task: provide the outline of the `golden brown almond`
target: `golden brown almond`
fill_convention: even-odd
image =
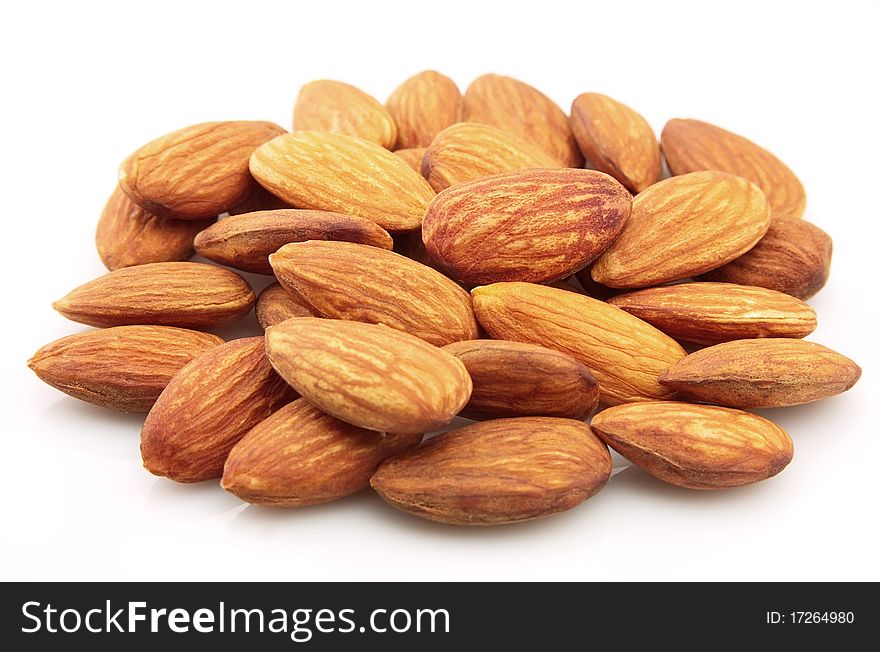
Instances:
[[[545,95],[529,85],[515,79],[495,74],[487,74],[475,79],[465,92],[462,121],[488,124],[518,135],[547,152],[563,167],[580,167],[583,163],[583,158],[573,137],[568,118],[562,109]]]
[[[172,379],[148,414],[141,433],[141,452],[145,468],[155,475],[165,476],[179,482],[197,482],[221,477],[225,461],[231,449],[249,430],[296,396],[292,389],[273,370],[266,356],[263,336],[235,340],[213,348],[197,356]]]
[[[423,240],[428,253],[447,274],[468,285],[507,281],[543,282],[561,279],[584,267],[611,244],[624,227],[632,202],[630,194],[617,181],[603,173],[589,170],[561,169],[531,169],[497,175],[452,187],[439,194],[431,204],[423,222]]]
[[[449,423],[468,401],[473,386],[464,365],[454,356],[415,337],[383,325],[303,317],[290,319],[266,330],[267,352],[273,366],[298,392],[322,410],[348,423],[367,429],[398,433],[422,433],[439,429]]]
[[[411,230],[419,227],[424,213],[435,193],[422,176],[413,170],[399,157],[377,145],[359,138],[326,132],[302,131],[275,138],[257,149],[251,158],[250,169],[256,180],[273,194],[295,207],[331,211],[364,217],[391,231]]]
[[[555,159],[539,147],[515,134],[489,125],[463,122],[444,129],[430,144],[423,155],[421,173],[437,193],[451,186],[504,172],[529,168],[553,168],[562,167]]]
[[[263,329],[294,317],[308,317],[317,316],[311,308],[306,304],[302,298],[287,291],[279,283],[272,283],[262,291],[257,299],[255,307],[255,313],[258,321]]]
[[[436,71],[428,70],[407,79],[391,94],[385,105],[399,128],[398,148],[412,148],[427,147],[439,132],[460,120],[462,108],[462,95],[454,81]]]
[[[700,282],[645,289],[612,297],[608,302],[651,324],[677,340],[700,345],[711,345],[732,340],[771,337],[802,338],[814,331],[817,324],[815,311],[803,301],[783,293],[763,288],[724,283]]]
[[[573,508],[598,492],[608,481],[611,471],[611,458],[605,445],[592,434],[587,425],[577,420],[545,417],[521,417],[488,421],[464,427],[432,438],[419,447],[385,461],[372,478],[371,485],[387,503],[402,511],[431,520],[458,525],[499,525],[529,520]]]
[[[652,326],[616,307],[580,294],[540,285],[513,282],[492,284],[472,290],[474,310],[480,324],[493,338],[520,341],[548,347],[565,353],[586,365],[599,382],[600,400],[607,404],[670,398],[674,390],[658,384],[657,377],[686,354],[678,343]]]
[[[421,434],[396,435],[359,428],[339,420],[321,411],[305,399],[301,398],[283,407],[249,431],[233,448],[226,461],[221,486],[248,503],[271,506],[296,507],[329,502],[367,488],[371,477],[383,460],[417,445],[423,439]]]
[[[147,412],[176,373],[198,354],[224,343],[220,337],[202,332],[164,326],[120,326],[67,336],[40,348],[28,362],[28,366],[46,383],[73,397],[102,407],[129,412]]]
[[[758,482],[777,475],[793,458],[793,443],[787,433],[777,425],[759,416],[735,409],[668,401],[659,401],[617,406],[605,410],[594,417],[591,424],[593,431],[608,445],[627,459],[662,481],[686,488],[708,490],[729,488]]]
[[[771,206],[774,217],[783,216],[798,218],[804,213],[806,198],[802,184],[790,169],[771,153],[741,136],[704,122],[688,119],[673,119],[666,124],[661,135],[662,149],[670,170],[675,175],[704,170],[715,170],[731,173],[754,182],[765,194]]]
[[[731,262],[702,276],[701,280],[735,283],[762,287],[782,292],[805,300],[817,293],[825,284],[829,275],[833,248],[831,237],[813,224],[797,218],[775,217],[763,238],[751,249]]]
[[[353,243],[313,241],[286,245],[269,258],[281,286],[304,299],[310,308],[323,317],[382,324],[407,332],[438,346],[477,337],[477,327],[468,293],[437,271],[390,251]]]
[[[417,173],[421,174],[422,161],[426,148],[407,148],[403,149],[394,150],[394,154],[400,158],[411,168]]]
[[[270,122],[231,121],[203,123],[173,132],[151,142],[137,150],[124,161],[119,170],[119,186],[138,205],[156,215],[181,219],[200,219],[214,217],[244,202],[256,186],[248,170],[248,160],[257,147],[284,132],[282,128]]]
[[[766,232],[770,224],[770,208],[760,188],[745,179],[721,172],[705,171],[674,177],[653,185],[634,199],[630,216],[619,237],[596,261],[592,269],[592,278],[603,285],[621,288],[636,288],[665,283],[701,274],[732,261],[753,247]]]
[[[471,340],[448,345],[443,348],[463,362],[473,382],[473,389],[470,400],[460,414],[465,417],[478,420],[504,417],[535,416],[564,417],[578,419],[585,418],[598,402],[598,383],[587,367],[568,355],[546,347],[512,341],[498,340]]]
[[[662,179],[662,167],[659,144],[653,130],[643,117],[629,107],[607,96],[595,93],[583,93],[574,100],[571,109],[571,125],[574,136],[580,149],[589,165],[612,176],[634,193],[638,193]]]
[[[797,339],[778,338],[741,340],[720,344],[692,353],[672,366],[659,379],[662,384],[697,400],[742,408],[782,407],[807,403],[831,397],[846,391],[858,381],[862,371],[852,360],[822,345]]]
[[[163,325],[193,328],[209,328],[241,319],[251,310],[255,299],[254,292],[244,279],[232,271],[211,265],[189,262],[170,262],[132,266],[112,271],[77,288],[53,304],[54,308],[67,318],[77,322],[100,327],[145,324]]]
[[[226,265],[250,272],[270,275],[274,273],[267,257],[286,244],[311,240],[349,241],[391,250],[393,243],[389,234],[374,222],[365,218],[324,211],[289,209],[280,209],[239,215],[224,219],[201,233],[195,238],[195,248],[200,255],[222,265]]]
[[[302,86],[296,102],[293,115],[293,130],[304,130],[328,131],[357,137],[377,143],[381,147],[389,149],[393,148],[398,138],[397,126],[393,117],[384,106],[371,96],[350,84],[329,80],[317,80]]]

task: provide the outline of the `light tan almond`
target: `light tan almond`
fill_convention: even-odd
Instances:
[[[294,317],[307,317],[316,316],[313,311],[301,298],[287,291],[279,283],[272,283],[262,291],[257,299],[255,307],[255,313],[258,321],[263,329]]]
[[[398,148],[427,147],[439,132],[460,120],[462,108],[462,96],[454,81],[436,71],[428,70],[407,79],[391,94],[386,103],[386,107],[393,117],[399,129]]]
[[[408,166],[421,175],[421,169],[422,161],[426,148],[422,147],[418,148],[408,148],[395,150],[394,154],[403,160]]]

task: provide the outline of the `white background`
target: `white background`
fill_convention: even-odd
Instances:
[[[880,579],[878,559],[878,292],[878,175],[877,28],[880,18],[876,2],[524,2],[178,2],[4,3],[0,47],[3,62],[2,139],[2,361],[0,571],[1,579],[830,579]],[[669,117],[697,117],[741,133],[776,153],[795,170],[808,190],[807,218],[834,236],[835,254],[831,280],[812,302],[821,324],[812,337],[860,362],[864,378],[850,393],[820,404],[771,412],[796,441],[795,461],[782,475],[766,483],[722,493],[693,492],[661,484],[635,468],[621,471],[599,495],[570,512],[528,524],[492,529],[458,529],[429,523],[397,512],[368,492],[326,506],[284,511],[245,506],[213,483],[184,487],[142,470],[137,446],[141,416],[113,414],[66,397],[38,381],[24,363],[40,345],[85,328],[55,314],[49,303],[104,271],[93,246],[93,229],[122,159],[140,144],[176,128],[207,120],[268,119],[287,127],[298,87],[317,77],[347,80],[383,101],[401,80],[428,67],[451,75],[463,90],[474,76],[491,71],[510,74],[539,87],[567,110],[573,97],[586,90],[607,93],[642,112],[658,132]],[[254,318],[224,335],[258,333]]]

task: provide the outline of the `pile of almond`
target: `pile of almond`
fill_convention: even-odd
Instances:
[[[404,81],[384,104],[344,82],[316,81],[301,88],[289,133],[271,122],[213,122],[187,127],[147,143],[127,158],[97,227],[97,252],[111,272],[75,289],[53,305],[63,316],[100,329],[70,335],[41,348],[28,363],[42,380],[76,398],[116,410],[148,412],[140,438],[144,467],[179,483],[220,479],[222,487],[249,503],[293,507],[331,501],[371,486],[389,505],[424,518],[453,524],[488,525],[526,520],[572,508],[601,490],[612,474],[609,447],[662,481],[693,489],[720,489],[757,482],[778,474],[793,458],[792,440],[782,428],[747,409],[798,405],[840,394],[856,384],[861,369],[847,357],[803,338],[816,329],[816,314],[804,301],[823,287],[830,269],[831,238],[802,218],[806,195],[796,176],[774,155],[740,136],[695,119],[670,119],[658,140],[644,117],[610,97],[586,92],[573,101],[570,116],[539,91],[515,79],[489,74],[474,80],[463,95],[451,79],[429,70]],[[253,308],[266,334],[227,342],[206,331],[247,316]],[[257,298],[247,279],[234,270],[276,277]],[[458,415],[475,422],[437,435]],[[186,262],[195,253],[216,264]]]

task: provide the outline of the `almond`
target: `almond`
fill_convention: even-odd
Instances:
[[[303,131],[278,137],[258,148],[251,158],[250,169],[256,179],[275,196],[296,207],[338,212],[368,218],[388,230],[411,230],[419,227],[423,214],[435,193],[425,179],[394,154],[373,143],[354,137],[325,132]]]
[[[512,78],[488,73],[475,79],[464,94],[463,121],[488,124],[518,135],[549,153],[562,167],[581,167],[583,158],[573,137],[567,116],[558,105],[533,87]]]
[[[759,482],[776,475],[793,459],[793,443],[787,433],[777,425],[759,416],[735,409],[675,402],[658,401],[612,407],[594,416],[591,426],[594,432],[608,445],[627,459],[661,480],[685,488],[710,490],[727,488]]]
[[[329,80],[318,80],[307,84],[301,88],[295,106],[293,116],[293,130],[306,130],[325,131],[355,136],[373,142],[384,148],[393,148],[398,138],[397,126],[394,119],[384,106],[371,96],[350,84]]]
[[[571,509],[595,494],[607,483],[611,472],[611,458],[604,444],[595,437],[584,423],[570,419],[543,417],[522,417],[488,421],[468,426],[434,437],[419,447],[384,461],[370,482],[383,499],[395,508],[430,520],[459,525],[494,525],[520,522]]]
[[[199,254],[215,262],[250,272],[270,275],[274,273],[267,257],[286,244],[311,240],[337,240],[353,242],[390,249],[393,243],[389,234],[375,223],[365,218],[323,211],[288,209],[281,209],[243,214],[224,219],[199,234],[195,241],[195,248]]]
[[[696,120],[686,119],[673,119],[666,124],[661,135],[662,149],[670,170],[674,176],[702,170],[714,170],[731,173],[754,182],[765,194],[772,208],[773,216],[800,217],[804,212],[806,197],[802,184],[790,169],[771,153],[740,136],[710,124]]]
[[[571,126],[576,141],[588,164],[594,168],[612,176],[632,192],[639,193],[662,179],[662,167],[659,144],[651,127],[643,117],[629,107],[607,96],[595,93],[583,93],[574,100],[571,109]]]
[[[255,312],[258,321],[264,329],[293,317],[307,317],[316,316],[311,308],[299,297],[287,291],[276,282],[266,287],[260,294],[256,301]]]
[[[612,297],[608,302],[646,321],[677,340],[700,345],[712,345],[731,340],[770,337],[802,338],[814,331],[817,324],[815,311],[803,301],[783,293],[762,288],[723,283],[685,283],[676,285],[646,289]]]
[[[702,278],[706,280],[757,286],[779,291],[805,300],[817,293],[825,284],[829,275],[832,255],[832,240],[826,233],[809,222],[796,218],[775,217],[764,237],[751,249],[735,260],[706,274]]]
[[[399,128],[398,147],[403,148],[427,147],[439,132],[460,120],[462,108],[462,95],[454,81],[436,71],[428,70],[407,79],[393,92],[386,102],[386,106]]]
[[[603,285],[621,288],[636,288],[665,283],[704,273],[732,261],[755,245],[770,226],[770,208],[763,194],[757,186],[743,178],[720,172],[707,171],[693,173],[667,179],[648,188],[634,199],[631,214],[618,239],[601,255],[592,268],[592,278]]]
[[[807,403],[828,398],[848,390],[858,381],[862,371],[852,360],[822,345],[797,339],[778,339],[739,340],[716,345],[693,353],[675,364],[658,379],[662,384],[697,400],[742,408],[782,407]]]
[[[174,375],[198,354],[224,343],[215,335],[165,326],[120,326],[67,336],[40,348],[28,362],[28,366],[46,383],[73,397],[99,406],[122,411],[147,412]]]
[[[422,159],[427,148],[407,148],[395,150],[394,154],[400,158],[411,168],[416,172],[421,175]]]
[[[451,186],[503,172],[528,168],[552,168],[561,167],[554,158],[539,147],[512,133],[487,125],[475,123],[458,123],[445,129],[431,142],[422,158],[421,173],[437,193]]]
[[[473,386],[464,365],[454,356],[415,337],[383,325],[303,317],[290,319],[266,330],[266,343],[268,355],[275,369],[299,392],[322,410],[348,423],[367,429],[398,433],[421,433],[439,429],[449,423],[468,401]]]
[[[470,285],[507,280],[539,282],[561,279],[584,267],[610,245],[621,231],[630,213],[631,197],[623,186],[606,174],[590,170],[568,169],[531,169],[497,175],[451,187],[439,194],[431,204],[423,221],[423,239],[428,252],[450,276]]]
[[[200,219],[214,217],[245,201],[256,185],[248,171],[248,159],[257,147],[284,132],[282,128],[270,122],[231,121],[203,123],[173,132],[151,142],[137,150],[124,161],[119,170],[119,186],[138,205],[156,215],[181,219]]]
[[[196,357],[172,379],[148,414],[141,433],[141,452],[144,465],[151,473],[182,482],[196,482],[221,477],[228,453],[247,432],[277,409],[295,398],[295,393],[273,370],[265,354],[263,336],[235,340],[209,350]]]
[[[169,262],[148,264],[118,269],[78,287],[53,304],[54,308],[67,318],[77,322],[100,327],[140,324],[166,325],[195,328],[209,328],[241,319],[251,310],[255,299],[254,292],[245,280],[234,272],[211,265],[189,262]]]
[[[438,346],[477,337],[477,327],[468,293],[437,271],[390,251],[353,243],[313,241],[286,245],[270,257],[271,264],[281,285],[304,299],[314,311],[324,317],[382,324],[412,334]]]
[[[565,417],[579,419],[586,417],[598,402],[598,384],[586,366],[566,354],[541,346],[512,341],[496,340],[471,340],[448,345],[443,348],[463,362],[473,382],[473,390],[469,401],[460,415],[472,419],[489,419],[501,417],[536,416]]]
[[[668,398],[673,394],[672,390],[658,383],[657,377],[673,364],[685,356],[685,352],[678,343],[652,326],[616,307],[577,293],[529,283],[498,283],[472,290],[474,309],[480,324],[493,338],[513,340],[544,346],[566,353],[587,366],[599,382],[600,400],[610,404]]]
[[[283,407],[249,431],[234,447],[226,460],[221,486],[248,503],[273,506],[294,507],[329,502],[367,488],[372,475],[385,458],[416,446],[423,439],[421,434],[394,435],[368,430],[348,424],[322,412],[306,400],[301,398]]]

